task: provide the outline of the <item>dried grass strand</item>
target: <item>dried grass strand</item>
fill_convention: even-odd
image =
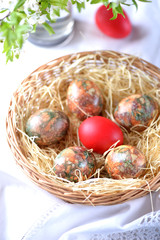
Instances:
[[[144,176],[138,179],[128,179],[116,180],[108,178],[103,168],[105,156],[96,155],[98,168],[96,173],[93,178],[75,183],[59,178],[53,172],[54,160],[58,153],[63,149],[70,146],[81,145],[77,132],[80,122],[72,116],[68,110],[66,102],[66,94],[69,83],[75,79],[89,79],[97,84],[101,90],[104,98],[104,106],[102,115],[115,121],[113,114],[115,107],[121,99],[132,94],[148,94],[159,102],[160,93],[159,89],[160,83],[160,70],[153,65],[137,57],[112,51],[95,51],[93,52],[84,52],[65,56],[50,62],[40,67],[27,77],[21,84],[11,100],[6,123],[7,135],[9,145],[14,154],[16,161],[22,168],[32,181],[48,191],[69,202],[78,203],[100,205],[114,204],[142,196],[159,188],[160,184],[159,176],[160,164],[160,117],[153,121],[147,129],[141,133],[137,132],[133,129],[129,133],[126,129],[122,128],[124,135],[124,144],[129,144],[137,147],[145,154],[147,161],[147,165]],[[32,139],[25,134],[25,123],[29,116],[37,110],[42,108],[50,108],[54,110],[63,110],[69,117],[71,123],[69,133],[64,140],[57,144],[42,149],[37,146]]]

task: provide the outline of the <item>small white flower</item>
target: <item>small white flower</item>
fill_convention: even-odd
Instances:
[[[29,10],[27,9],[30,9],[34,11],[39,11],[39,3],[38,5],[39,1],[35,0],[26,0],[24,4],[24,10],[27,11]]]
[[[24,11],[26,14],[28,18],[28,23],[31,25],[37,24],[41,24],[45,22],[47,19],[46,15],[41,15],[41,13],[39,7],[39,3],[38,5],[39,1],[37,0],[26,0],[26,1],[23,6],[24,10]],[[34,11],[36,13],[32,13],[31,15],[30,10]]]
[[[3,9],[7,9],[12,12],[17,3],[18,0],[11,0],[13,1],[9,0],[0,0],[0,10]]]

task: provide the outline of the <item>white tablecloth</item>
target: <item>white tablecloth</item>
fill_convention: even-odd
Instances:
[[[0,151],[1,155],[0,160],[0,240],[40,240],[44,239],[51,240],[107,240],[112,239],[116,240],[121,239],[151,239],[156,240],[160,239],[160,194],[157,192],[139,199],[134,200],[121,204],[110,206],[89,206],[73,204],[69,204],[59,199],[34,185],[23,173],[15,163],[13,156],[8,146],[6,139],[5,121],[11,96],[22,80],[38,67],[43,64],[60,56],[80,51],[97,50],[114,50],[122,52],[134,54],[160,67],[160,5],[159,0],[153,0],[153,3],[140,3],[138,11],[134,7],[125,7],[133,26],[132,34],[124,39],[114,39],[106,36],[98,30],[95,24],[94,19],[95,12],[99,5],[87,5],[87,7],[80,15],[74,7],[73,15],[75,20],[75,32],[73,37],[67,45],[57,47],[45,48],[36,46],[27,41],[19,58],[12,63],[5,64],[5,56],[1,54],[0,63],[0,79],[1,83],[0,92]],[[0,44],[0,50],[3,48]]]

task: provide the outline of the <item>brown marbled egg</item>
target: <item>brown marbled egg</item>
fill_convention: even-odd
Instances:
[[[58,154],[54,162],[54,166],[53,169],[56,175],[59,177],[66,179],[70,181],[77,182],[80,180],[85,180],[89,178],[95,173],[96,169],[96,162],[94,154],[88,151],[84,147],[74,146],[75,147],[70,147],[65,149]]]
[[[132,178],[137,178],[142,175],[145,171],[146,165],[146,160],[144,155],[140,150],[133,146],[127,145],[122,145],[118,147],[117,147],[110,151],[106,158],[105,164],[105,168],[110,176],[110,177],[115,179]]]
[[[121,125],[129,129],[136,126],[136,128],[135,129],[139,131],[143,130],[150,125],[154,118],[156,118],[158,114],[158,105],[156,101],[151,97],[147,95],[143,95],[135,94],[121,100],[115,110],[114,115],[116,121]]]
[[[40,146],[47,146],[57,142],[64,138],[69,128],[69,120],[68,116],[64,113],[60,111],[53,111],[49,109],[42,109],[37,111],[32,115],[30,116],[26,123],[26,132],[29,137],[33,137],[35,142]]]
[[[67,95],[67,104],[70,111],[72,113],[79,119],[82,120],[86,119],[89,116],[93,116],[98,115],[101,113],[103,106],[103,97],[101,92],[97,85],[93,82],[89,80],[76,80],[71,82],[68,88]]]

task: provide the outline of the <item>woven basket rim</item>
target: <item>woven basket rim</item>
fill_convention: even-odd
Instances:
[[[42,188],[62,199],[71,203],[85,204],[94,205],[110,205],[124,202],[133,199],[144,196],[150,191],[156,191],[160,186],[160,172],[152,179],[147,183],[142,186],[143,189],[125,190],[126,191],[116,193],[111,196],[107,194],[99,193],[93,193],[89,198],[86,192],[86,196],[80,191],[73,191],[72,187],[62,186],[58,183],[53,182],[52,180],[44,176],[39,173],[32,167],[28,163],[19,146],[19,144],[16,138],[14,125],[12,120],[14,113],[12,106],[13,103],[11,99],[7,117],[6,120],[6,124],[7,140],[10,148],[13,153],[16,162],[18,166],[20,166],[24,173],[28,176],[30,180]],[[114,51],[94,50],[96,51],[78,52],[73,54],[69,54],[55,59],[48,62],[42,65],[35,70],[24,79],[21,84],[25,82],[30,80],[31,76],[35,73],[41,70],[49,70],[58,64],[63,61],[70,60],[70,61],[78,55],[82,57],[89,54],[93,54],[94,55],[98,53],[113,57],[120,56],[133,56],[130,54],[122,53]],[[146,72],[150,74],[154,74],[160,82],[160,69],[154,65],[143,59],[135,56],[136,61],[134,66],[139,68],[140,67]],[[17,93],[17,89],[13,94],[15,96]]]

